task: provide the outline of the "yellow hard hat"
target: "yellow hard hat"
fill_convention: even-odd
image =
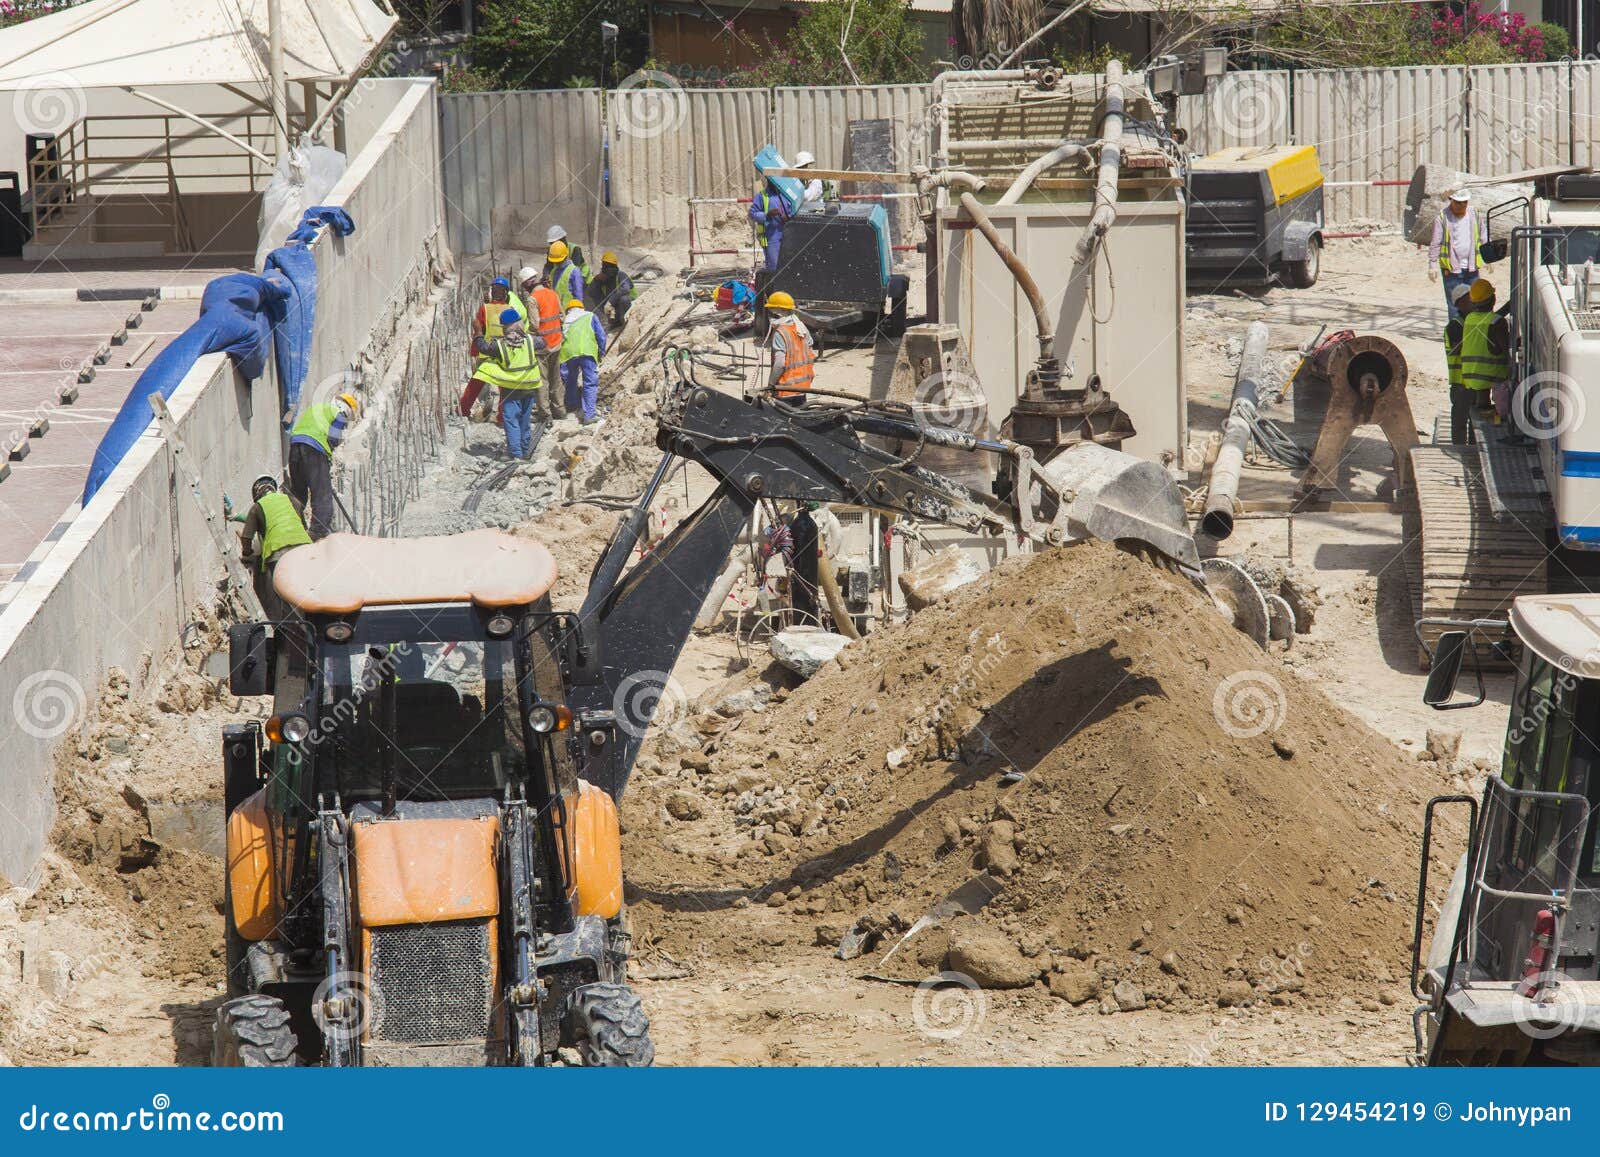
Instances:
[[[357,398],[353,394],[347,393],[338,395],[338,400],[346,405],[350,411],[352,417],[359,415],[360,408],[360,404]]]
[[[612,251],[607,251],[602,254],[602,264],[610,264],[614,265],[619,264],[616,254]]]
[[[766,307],[770,310],[793,310],[796,304],[794,299],[789,293],[782,291],[776,291],[767,296]]]
[[[558,240],[550,245],[547,254],[549,261],[558,263],[566,260],[569,254],[569,248],[566,242]]]
[[[1492,300],[1495,295],[1494,287],[1487,279],[1479,278],[1472,283],[1469,293],[1469,300],[1475,304],[1480,304]]]

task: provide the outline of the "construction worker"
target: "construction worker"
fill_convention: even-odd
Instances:
[[[821,624],[818,606],[820,555],[820,534],[814,515],[819,507],[818,501],[806,500],[791,520],[790,526],[793,542],[793,564],[791,572],[790,599],[797,624]]]
[[[580,412],[582,423],[586,426],[597,421],[598,363],[607,348],[606,332],[596,315],[585,309],[580,301],[573,301],[568,306],[563,319],[563,338],[560,350],[560,371],[565,391],[565,404],[568,412]]]
[[[826,201],[838,200],[838,188],[834,181],[817,178],[806,179],[802,200],[802,208],[823,205]],[[796,155],[794,168],[799,169],[812,168],[815,164],[815,157],[811,152],[803,150]]]
[[[1447,323],[1444,334],[1450,404],[1451,440],[1453,444],[1465,444],[1474,441],[1469,415],[1471,396],[1464,383],[1461,364],[1461,342],[1463,330],[1462,315],[1471,307],[1467,299],[1470,293],[1470,286],[1460,283],[1451,292],[1452,315]]]
[[[603,254],[600,273],[587,283],[586,292],[587,307],[600,316],[608,331],[614,333],[622,327],[637,292],[630,278],[621,272],[616,254],[610,250]]]
[[[275,477],[264,475],[255,480],[251,489],[253,504],[246,515],[240,532],[241,556],[245,563],[255,567],[254,584],[258,599],[271,617],[279,617],[276,596],[272,588],[272,575],[280,558],[294,547],[309,544],[312,540],[305,527],[303,507],[292,496],[280,492]]]
[[[1462,187],[1451,192],[1447,205],[1436,217],[1429,249],[1429,280],[1438,280],[1442,272],[1447,307],[1452,318],[1459,316],[1451,297],[1454,287],[1464,284],[1469,285],[1478,279],[1479,247],[1482,241],[1479,219],[1471,205],[1469,193]]]
[[[528,311],[523,302],[511,288],[510,281],[504,277],[498,277],[491,282],[488,297],[476,312],[473,325],[474,345],[478,338],[493,340],[502,335],[503,327],[499,319],[506,309],[514,310],[525,322]],[[485,383],[476,373],[481,362],[475,362],[473,372],[459,401],[458,411],[462,417],[470,417]]]
[[[581,305],[584,301],[585,285],[584,275],[572,259],[571,252],[566,242],[558,240],[549,246],[543,277],[544,283],[556,292],[564,311],[575,301]]]
[[[565,416],[565,408],[559,383],[559,353],[562,342],[562,309],[559,295],[540,281],[540,272],[528,265],[520,271],[523,293],[530,307],[529,324],[534,331],[535,345],[540,359],[541,375],[546,385],[544,400],[546,409],[552,420]]]
[[[332,532],[334,503],[331,482],[331,456],[359,414],[359,403],[354,395],[346,393],[329,402],[318,403],[308,406],[292,427],[289,452],[289,493],[303,509],[311,510],[310,535],[316,541]]]
[[[1509,350],[1510,346],[1509,323],[1503,314],[1494,311],[1495,289],[1487,279],[1477,279],[1471,286],[1467,295],[1468,310],[1462,316],[1462,333],[1460,345],[1461,378],[1472,405],[1482,408],[1491,404],[1491,399],[1503,415],[1509,408],[1507,384],[1510,376]],[[1454,417],[1452,413],[1452,428],[1454,432]]]
[[[772,364],[768,383],[778,399],[798,401],[813,384],[816,356],[814,342],[806,327],[795,314],[795,303],[791,294],[778,290],[767,297],[766,307],[771,315],[768,341],[772,351]]]
[[[753,199],[748,216],[755,230],[757,243],[764,251],[765,270],[776,271],[784,226],[790,214],[786,200],[764,179]]]
[[[547,231],[546,242],[547,247],[558,241],[568,242],[572,260],[586,279],[590,276],[590,270],[581,247],[570,243],[566,230],[560,224],[551,226]]]
[[[476,350],[483,359],[478,372],[495,386],[501,393],[501,422],[504,428],[509,455],[514,459],[525,460],[531,457],[535,444],[531,423],[537,412],[541,424],[547,420],[542,403],[542,380],[536,339],[528,334],[524,319],[508,307],[499,318],[504,333],[493,339],[477,338]]]

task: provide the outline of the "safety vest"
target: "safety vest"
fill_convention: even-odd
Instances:
[[[336,404],[324,402],[310,406],[302,414],[291,429],[291,436],[307,436],[314,440],[326,455],[331,456],[332,452],[329,439],[330,428],[340,415],[340,409]]]
[[[570,287],[571,273],[577,268],[569,257],[550,271],[547,281],[557,294],[560,305],[563,312],[575,299],[581,301],[578,295],[572,293]]]
[[[308,544],[312,541],[290,498],[285,494],[273,492],[265,495],[258,501],[264,520],[259,561],[260,568],[264,571],[269,560],[280,551],[289,547]]]
[[[1493,312],[1479,311],[1466,314],[1462,319],[1461,368],[1463,384],[1472,390],[1486,390],[1509,377],[1510,371],[1508,355],[1491,352],[1489,328],[1495,319]]]
[[[568,314],[563,323],[563,336],[559,360],[563,364],[577,357],[585,356],[598,360],[599,352],[593,325],[594,314],[585,310]]]
[[[810,342],[802,335],[797,324],[791,321],[775,326],[773,332],[783,335],[785,360],[775,391],[777,397],[793,397],[813,386],[815,354]]]
[[[762,221],[756,224],[756,235],[758,245],[764,248],[768,242],[767,232],[764,218],[771,210],[771,195],[770,190],[763,188],[761,192],[756,196],[755,201],[762,213]]]
[[[1447,360],[1448,382],[1451,387],[1460,387],[1464,385],[1462,376],[1461,349],[1459,331],[1462,325],[1461,321],[1454,321],[1446,325],[1444,340]],[[1451,326],[1457,326],[1458,334],[1456,341],[1452,341]]]
[[[499,320],[499,315],[507,308],[515,309],[525,324],[528,318],[528,312],[523,302],[514,292],[510,292],[506,303],[502,305],[492,302],[486,302],[484,306],[485,327],[484,336],[491,341],[504,335],[504,327]]]
[[[1442,272],[1447,274],[1461,272],[1451,267],[1450,216],[1447,208],[1441,211],[1438,218],[1441,230],[1441,243],[1439,253],[1439,264]],[[1466,218],[1471,222],[1472,234],[1472,250],[1466,270],[1476,270],[1478,266],[1478,251],[1481,244],[1481,235],[1479,219],[1475,210],[1469,207]]]
[[[538,310],[538,322],[537,333],[547,350],[560,347],[562,340],[562,305],[556,291],[546,286],[538,286],[532,292],[533,301]]]
[[[485,356],[475,371],[474,377],[488,382],[503,390],[529,390],[541,388],[542,380],[534,341],[530,338],[514,344],[501,340],[496,341],[492,355]]]

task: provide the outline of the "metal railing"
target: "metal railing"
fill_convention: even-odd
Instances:
[[[102,229],[145,236],[155,233],[173,253],[195,251],[180,192],[257,192],[271,179],[271,170],[262,160],[186,118],[173,114],[153,112],[85,116],[34,149],[27,162],[35,238],[43,228],[83,227],[88,238],[99,239]],[[272,117],[263,109],[207,117],[259,152],[270,153],[273,140]],[[125,198],[132,211],[109,219],[98,214],[107,198]]]

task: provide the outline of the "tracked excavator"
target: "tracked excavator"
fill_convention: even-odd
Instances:
[[[814,391],[802,406],[768,395],[739,399],[699,384],[691,368],[664,387],[657,425],[662,462],[598,559],[580,609],[553,608],[554,561],[541,543],[484,529],[441,539],[377,539],[338,534],[292,551],[278,564],[273,587],[287,609],[278,619],[232,627],[229,656],[234,694],[273,696],[270,718],[226,729],[228,999],[217,1010],[214,1061],[224,1065],[646,1065],[654,1058],[646,1017],[626,978],[628,949],[617,807],[660,694],[708,592],[761,499],[794,499],[867,507],[1004,537],[1017,550],[1052,548],[1088,538],[1107,539],[1199,581],[1201,570],[1180,494],[1162,468],[1088,439],[1064,446],[1055,432],[1048,462],[1020,443],[986,439],[916,420],[909,409]],[[703,466],[718,483],[712,496],[664,538],[648,547],[645,529],[657,492],[680,459]],[[999,456],[1004,493],[978,494],[916,464],[919,451],[934,446]]]
[[[1489,410],[1473,412],[1470,444],[1451,444],[1448,417],[1437,420],[1432,443],[1410,450],[1417,495],[1416,524],[1407,526],[1407,539],[1419,547],[1408,559],[1424,662],[1449,620],[1504,618],[1516,596],[1592,590],[1600,586],[1600,409],[1594,383],[1600,380],[1600,289],[1593,284],[1594,265],[1600,258],[1600,174],[1578,171],[1541,174],[1532,197],[1505,202],[1490,211],[1490,225],[1507,213],[1516,221],[1507,238],[1488,243],[1510,257],[1509,282],[1495,273],[1511,332],[1510,413],[1501,419]],[[1484,650],[1478,661],[1494,663],[1498,652]]]

